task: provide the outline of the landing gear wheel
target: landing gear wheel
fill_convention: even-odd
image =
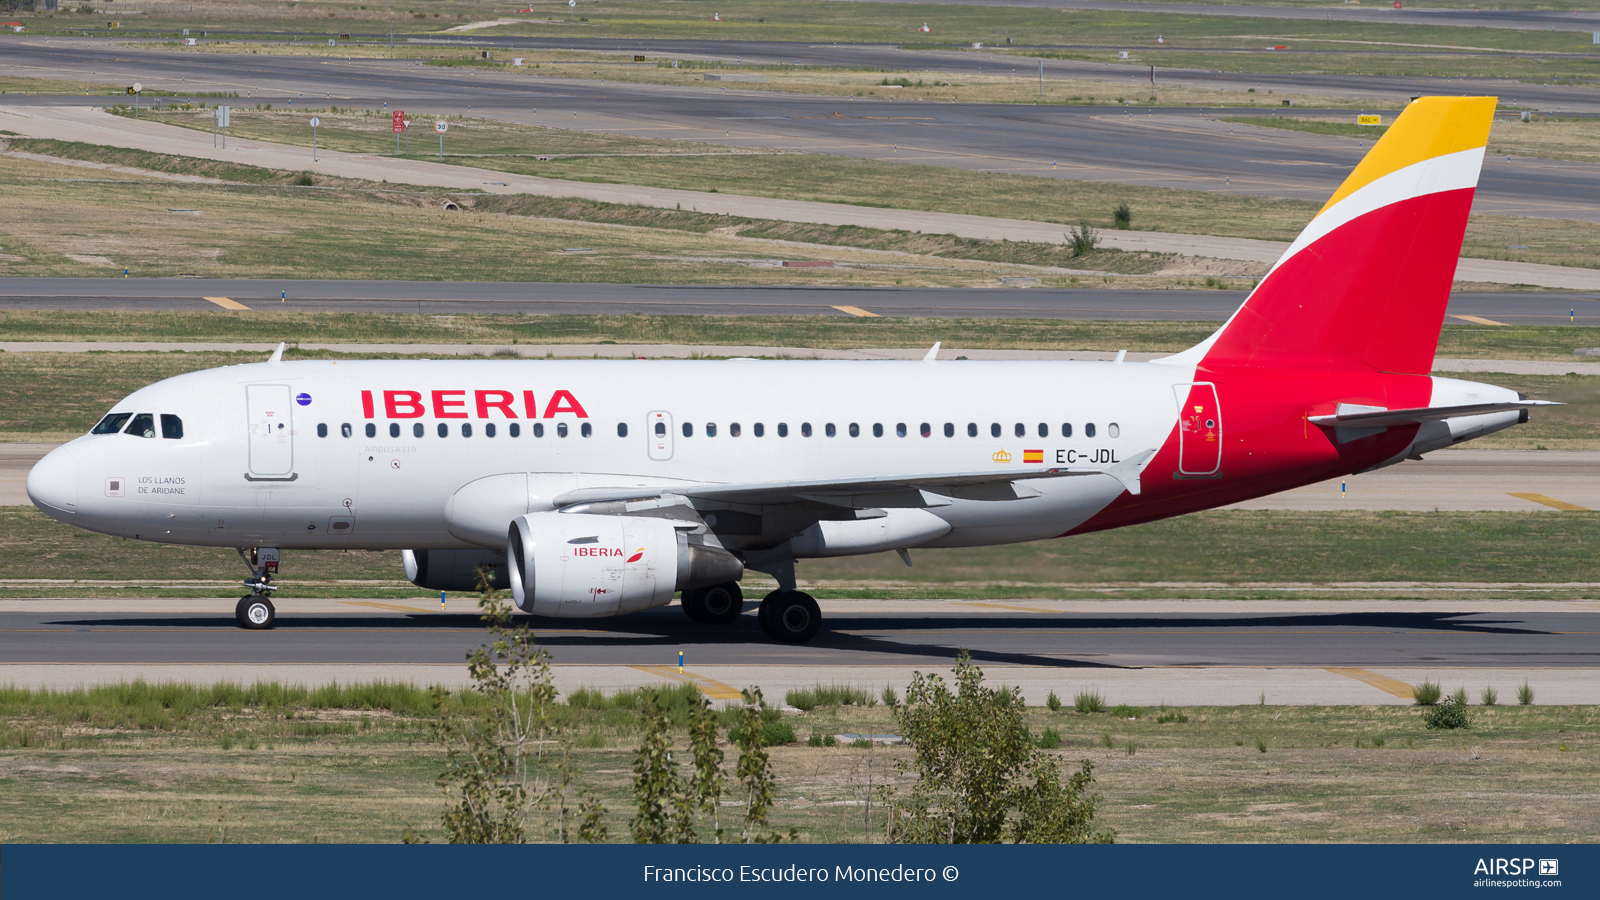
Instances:
[[[241,598],[236,608],[236,617],[240,627],[251,630],[262,630],[271,628],[275,620],[275,610],[269,598],[264,595],[249,595]]]
[[[703,589],[699,592],[699,603],[700,611],[704,618],[697,620],[712,624],[728,624],[738,619],[744,609],[744,599],[740,585],[736,582],[728,582]]]
[[[681,597],[681,608],[685,615],[693,622],[704,624],[709,624],[704,597],[706,589],[696,588],[683,591]]]
[[[812,639],[820,630],[821,616],[819,607],[810,595],[797,591],[774,591],[762,601],[758,616],[758,621],[764,633],[774,640],[785,643],[804,643]]]

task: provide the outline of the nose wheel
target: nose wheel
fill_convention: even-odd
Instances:
[[[236,607],[236,617],[240,627],[251,630],[262,630],[271,628],[275,620],[275,608],[266,594],[253,594],[242,597]]]
[[[820,631],[821,619],[820,610],[814,598],[804,592],[778,590],[764,598],[759,608],[758,621],[763,632],[773,640],[784,643],[804,643],[812,639]]]

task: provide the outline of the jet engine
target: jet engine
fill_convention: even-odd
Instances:
[[[510,524],[506,557],[510,583],[517,606],[525,612],[553,617],[605,617],[669,604],[676,591],[736,581],[743,575],[744,563],[723,549],[689,542],[689,536],[675,528],[672,520],[649,517],[551,513],[521,515]]]
[[[480,590],[478,570],[481,565],[490,565],[494,571],[492,586],[496,589],[504,589],[510,586],[506,569],[506,555],[502,552],[479,550],[436,550],[403,550],[402,555],[406,576],[415,585],[432,590],[462,592]]]

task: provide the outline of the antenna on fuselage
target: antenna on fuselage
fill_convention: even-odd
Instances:
[[[942,342],[936,342],[924,357],[922,361],[929,363],[935,362]]]
[[[270,364],[276,364],[281,363],[283,354],[286,348],[286,342],[281,342],[273,352],[267,362]]]

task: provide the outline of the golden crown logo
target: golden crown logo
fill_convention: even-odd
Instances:
[[[1012,461],[1012,454],[1002,449],[992,454],[992,460],[997,463],[1008,463]]]

